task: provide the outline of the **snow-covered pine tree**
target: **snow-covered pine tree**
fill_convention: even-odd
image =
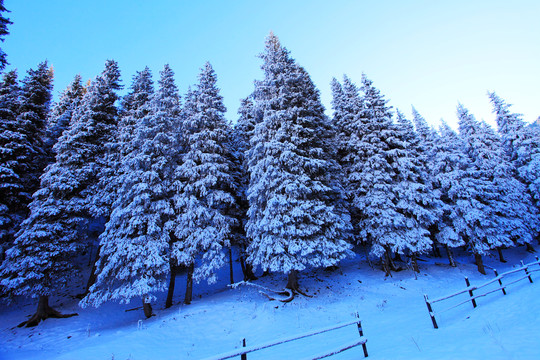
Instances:
[[[49,114],[47,122],[46,147],[53,161],[54,159],[54,154],[52,154],[52,148],[56,143],[61,135],[68,127],[71,121],[71,118],[79,105],[86,90],[82,83],[82,79],[80,75],[76,75],[70,84],[62,93],[58,102],[54,104]]]
[[[210,64],[206,63],[199,76],[199,83],[186,97],[183,133],[185,148],[181,164],[176,171],[174,203],[176,214],[170,225],[178,241],[173,243],[171,256],[179,263],[188,267],[188,276],[185,303],[190,303],[192,299],[192,280],[198,282],[204,279],[211,283],[216,281],[216,271],[226,262],[226,250],[230,245],[231,232],[237,220],[230,213],[235,205],[234,190],[234,179],[231,173],[233,167],[227,145],[231,135],[231,129],[224,117],[225,108],[216,83],[217,77]]]
[[[5,222],[0,228],[4,236],[10,237],[27,215],[28,211],[27,206],[31,199],[31,195],[37,188],[39,184],[39,179],[46,161],[43,138],[45,127],[45,122],[49,109],[52,85],[52,72],[48,67],[47,61],[40,64],[36,70],[30,69],[20,88],[17,82],[16,71],[6,73],[2,83],[2,120],[0,137],[1,155],[1,175],[0,204],[0,212],[8,216],[2,216]]]
[[[109,59],[103,72],[90,86],[74,116],[68,129],[63,134],[55,146],[56,162],[48,166],[45,173],[41,178],[41,189],[34,194],[30,209],[30,216],[23,222],[15,240],[13,247],[6,252],[6,259],[0,268],[0,284],[6,293],[40,298],[35,315],[20,325],[34,326],[46,318],[63,316],[48,305],[49,297],[65,286],[73,276],[74,267],[72,261],[79,240],[78,229],[83,221],[88,218],[88,211],[92,185],[96,183],[99,172],[99,158],[103,157],[103,144],[109,141],[117,124],[117,112],[115,104],[118,97],[115,91],[119,88],[119,72],[117,63]]]
[[[9,18],[6,18],[3,13],[5,12],[9,12],[10,11],[6,9],[4,5],[4,0],[0,0],[0,41],[4,42],[4,37],[9,34],[9,32],[7,28],[12,23]],[[6,66],[8,64],[7,59],[6,53],[0,48],[0,71],[2,71]]]
[[[25,212],[20,210],[18,193],[21,191],[21,185],[17,169],[17,158],[12,156],[14,151],[13,145],[22,143],[22,135],[16,120],[19,107],[19,100],[20,88],[17,79],[17,72],[13,70],[4,74],[0,86],[0,264],[4,257],[4,252],[10,243],[16,226],[21,222]]]
[[[468,169],[474,188],[468,190],[478,203],[477,209],[482,211],[471,224],[474,232],[467,235],[466,240],[476,259],[480,272],[484,273],[481,256],[487,250],[513,246],[514,241],[521,243],[530,243],[538,231],[538,223],[535,210],[524,186],[514,178],[510,164],[506,161],[500,144],[500,140],[492,129],[487,124],[479,122],[460,103],[458,111],[460,136],[463,140],[465,152],[469,158],[470,165]]]
[[[501,136],[504,150],[507,157],[515,169],[517,178],[521,181],[526,184],[527,188],[537,207],[540,208],[540,130],[536,127],[527,126],[523,120],[521,115],[510,111],[511,104],[508,104],[495,93],[491,92],[489,96],[493,107],[493,111],[496,115],[496,119],[498,131]]]
[[[357,160],[357,152],[354,146],[357,142],[353,139],[364,134],[361,133],[362,122],[360,118],[363,107],[363,102],[356,85],[345,75],[342,86],[334,77],[331,84],[333,96],[332,104],[334,111],[333,120],[333,124],[336,129],[336,141],[338,161],[345,170],[352,166]]]
[[[100,238],[100,258],[97,264],[97,278],[88,295],[82,302],[83,306],[89,305],[98,306],[105,301],[114,300],[128,303],[132,297],[141,297],[145,315],[149,318],[152,314],[151,300],[155,300],[155,293],[166,289],[166,279],[169,272],[169,253],[170,233],[166,227],[174,212],[172,201],[172,182],[179,155],[178,133],[180,109],[178,90],[174,82],[174,73],[167,64],[161,73],[158,90],[148,104],[135,106],[136,102],[147,103],[149,98],[141,94],[148,94],[150,87],[132,92],[132,102],[127,110],[132,112],[130,124],[123,124],[131,127],[135,134],[132,139],[126,138],[130,145],[121,149],[128,152],[122,155],[117,183],[121,188],[114,203],[112,213]],[[142,76],[149,79],[148,75],[138,74],[133,89],[140,85]],[[137,118],[137,114],[144,116]]]
[[[472,180],[467,177],[467,169],[469,165],[469,159],[465,153],[463,144],[457,133],[443,121],[439,129],[440,135],[439,139],[435,144],[435,155],[433,165],[433,170],[435,186],[440,192],[440,197],[442,204],[442,212],[437,224],[436,241],[445,247],[449,260],[450,266],[456,266],[451,249],[457,247],[465,245],[465,241],[461,235],[467,224],[462,218],[467,211],[469,202],[473,200],[468,197],[468,183]]]
[[[402,226],[402,241],[397,248],[398,253],[406,250],[410,253],[414,271],[419,272],[417,261],[417,254],[426,253],[431,247],[433,243],[430,230],[439,219],[442,205],[439,198],[439,192],[433,188],[431,175],[428,171],[428,161],[426,150],[423,146],[422,139],[415,131],[411,121],[398,111],[397,116],[397,135],[399,150],[395,152],[394,158],[398,166],[398,181],[395,187],[398,211],[406,216],[407,220]]]
[[[247,234],[251,241],[248,251],[248,262],[267,270],[288,274],[287,288],[294,292],[298,291],[297,272],[309,267],[326,267],[335,265],[350,253],[350,245],[345,241],[350,231],[350,218],[343,204],[343,191],[338,181],[339,165],[333,160],[332,143],[333,134],[319,97],[319,93],[306,71],[291,58],[287,49],[282,47],[277,37],[271,33],[266,40],[265,52],[260,55],[263,61],[264,79],[255,83],[255,107],[263,113],[262,121],[256,125],[254,135],[251,140],[251,147],[247,154],[250,177],[248,196],[250,207],[248,211]]]
[[[247,220],[247,211],[249,207],[249,203],[247,197],[247,191],[249,184],[249,178],[248,167],[246,159],[246,153],[250,147],[250,139],[252,138],[257,121],[253,101],[251,97],[249,97],[241,100],[241,104],[238,111],[239,117],[233,131],[231,149],[231,153],[235,167],[235,179],[238,189],[236,196],[238,206],[237,223],[233,244],[238,248],[240,254],[239,258],[245,281],[254,280],[257,278],[254,274],[252,265],[246,261],[247,255],[246,250],[249,244],[248,240],[245,233],[245,228]]]
[[[19,200],[22,207],[26,207],[31,200],[31,195],[39,188],[39,179],[46,164],[47,158],[44,140],[46,121],[49,111],[50,104],[52,96],[53,78],[53,72],[46,60],[38,65],[37,69],[29,69],[27,75],[22,81],[21,88],[20,107],[18,112],[17,121],[22,138],[20,143],[14,145],[12,156],[16,157],[16,160],[18,164],[16,172],[20,179],[21,183],[21,191],[19,194]]]
[[[130,91],[122,98],[117,130],[115,128],[115,134],[105,146],[106,150],[106,154],[100,167],[100,172],[99,181],[95,187],[91,212],[94,217],[101,217],[107,220],[111,213],[114,201],[120,196],[119,192],[122,186],[124,157],[133,151],[136,130],[144,117],[147,116],[150,110],[149,102],[154,92],[152,74],[149,68],[145,67],[142,71],[138,71],[133,78]]]
[[[416,253],[425,252],[431,245],[428,229],[434,220],[433,215],[436,200],[433,196],[431,187],[426,179],[418,152],[417,141],[412,135],[412,124],[402,116],[400,126],[393,124],[391,110],[380,91],[373,86],[371,81],[364,75],[362,79],[363,104],[360,112],[354,120],[353,132],[349,144],[354,148],[355,158],[350,164],[347,173],[349,192],[355,210],[358,214],[356,227],[359,231],[359,241],[371,243],[371,253],[383,259],[383,266],[387,274],[393,266],[391,260],[391,252],[402,253],[407,250],[415,257]]]
[[[98,159],[100,172],[98,178],[98,182],[93,186],[90,213],[94,219],[94,226],[98,224],[103,226],[109,219],[114,201],[118,199],[122,188],[123,168],[124,157],[132,151],[134,144],[133,144],[138,124],[148,113],[150,108],[148,103],[154,91],[153,87],[152,74],[147,66],[143,71],[139,72],[134,76],[130,90],[121,100],[119,114],[118,126],[114,131],[114,135],[109,137],[109,141],[104,146],[104,156]],[[96,263],[100,255],[100,248],[97,239],[94,238],[87,244],[93,265],[84,293],[77,295],[82,298],[89,292],[89,288],[96,281]],[[97,251],[94,257],[91,250],[96,245]]]
[[[439,191],[437,182],[435,181],[437,173],[434,172],[434,165],[436,153],[436,145],[440,139],[439,140],[439,135],[435,129],[427,123],[427,122],[413,106],[412,108],[413,122],[415,127],[415,131],[417,135],[417,150],[425,172],[426,180],[433,189],[433,194],[436,200],[435,215],[439,217],[442,216],[442,202],[440,202],[441,191]],[[435,255],[440,256],[440,252],[437,245],[436,236],[438,230],[436,221],[429,229],[433,243],[433,250]]]
[[[332,104],[334,110],[333,119],[333,124],[335,131],[336,158],[343,170],[344,175],[342,179],[342,184],[346,190],[346,194],[351,194],[351,191],[354,187],[354,181],[349,182],[349,175],[353,170],[358,161],[363,161],[360,157],[359,149],[354,146],[358,143],[358,138],[363,136],[363,122],[362,117],[363,101],[359,94],[359,90],[355,84],[345,75],[342,86],[334,77],[331,83],[333,97]],[[355,227],[358,223],[359,214],[356,208],[352,203],[352,197],[347,200],[348,210],[352,218],[352,223]],[[355,235],[359,233],[359,229],[355,228],[353,232]]]
[[[514,244],[525,245],[529,251],[534,251],[531,244],[540,231],[540,224],[537,209],[534,205],[526,186],[516,178],[514,168],[505,156],[502,148],[501,139],[491,126],[482,121],[479,127],[482,147],[479,148],[477,158],[482,158],[482,167],[499,192],[495,202],[496,208],[499,232],[503,233],[506,241],[493,245],[499,252],[500,260],[504,261],[501,250]]]

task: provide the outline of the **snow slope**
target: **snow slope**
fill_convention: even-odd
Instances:
[[[476,310],[469,303],[438,315],[439,329],[433,329],[423,298],[425,292],[432,299],[465,288],[464,276],[468,276],[472,284],[479,284],[491,279],[494,275],[483,276],[477,272],[470,255],[457,253],[458,268],[449,268],[445,258],[424,258],[420,263],[421,273],[416,280],[412,270],[399,271],[387,279],[378,267],[372,269],[362,257],[344,261],[340,269],[332,272],[322,270],[301,273],[300,284],[313,298],[298,297],[290,303],[271,302],[251,286],[241,286],[235,289],[226,288],[227,273],[223,272],[218,283],[211,286],[200,284],[194,287],[194,302],[190,306],[176,305],[166,310],[162,309],[164,298],[155,307],[156,316],[145,321],[141,310],[123,311],[141,305],[137,302],[126,305],[109,303],[97,309],[79,309],[76,300],[59,299],[55,303],[65,312],[77,311],[80,316],[67,319],[50,319],[31,329],[15,327],[34,310],[34,301],[23,299],[9,307],[3,305],[0,315],[0,359],[122,359],[200,359],[238,348],[243,337],[250,346],[353,319],[357,311],[361,318],[371,359],[540,359],[540,273],[534,273],[535,284],[531,284],[526,280],[510,286],[506,297],[499,292],[480,298]],[[320,354],[335,347],[359,339],[354,326],[250,354],[247,359],[299,359]],[[494,267],[501,273],[517,265],[522,258],[526,262],[534,261],[534,256],[520,247],[504,251],[508,263],[502,264],[494,257],[485,258],[486,265]],[[285,276],[275,274],[258,279],[255,283],[279,290],[286,282]],[[335,359],[362,359],[362,349],[358,347],[337,355]],[[183,276],[177,280],[175,301],[181,302],[184,289]],[[468,297],[463,295],[457,299],[434,304],[436,312]],[[240,270],[236,269],[235,278],[241,278]]]

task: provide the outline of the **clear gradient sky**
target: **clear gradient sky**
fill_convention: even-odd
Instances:
[[[123,84],[128,87],[135,72],[149,66],[156,80],[163,65],[168,62],[173,69],[182,94],[196,81],[199,68],[208,60],[214,66],[230,120],[236,120],[239,100],[252,92],[254,79],[261,79],[260,60],[255,56],[263,50],[265,37],[272,30],[300,64],[305,67],[320,90],[323,103],[331,114],[330,80],[346,74],[359,84],[363,71],[390,101],[391,105],[410,115],[411,104],[432,124],[437,126],[441,118],[456,128],[455,107],[460,101],[479,118],[494,124],[486,91],[495,91],[530,123],[540,116],[540,0],[455,0],[451,1],[415,0],[346,1],[342,0],[274,0],[270,1],[244,0],[153,0],[5,0],[4,5],[12,12],[7,15],[14,23],[2,46],[11,64],[7,69],[18,68],[21,79],[28,69],[47,58],[55,70],[55,96],[66,87],[77,72],[88,80],[100,73],[106,59],[118,60],[122,73]]]

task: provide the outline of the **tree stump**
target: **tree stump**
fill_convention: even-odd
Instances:
[[[143,298],[142,303],[143,301],[143,310],[146,317],[146,318],[150,318],[153,314],[151,303],[147,302],[146,298]]]

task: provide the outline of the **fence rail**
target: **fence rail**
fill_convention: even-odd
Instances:
[[[359,340],[345,345],[319,356],[312,358],[308,358],[313,360],[326,358],[361,345],[363,349],[364,357],[368,356],[367,348],[366,344],[367,340],[364,336],[361,325],[361,321],[358,319],[356,320],[337,324],[327,327],[296,335],[292,337],[280,339],[265,343],[248,347],[244,347],[242,349],[232,351],[211,357],[204,360],[223,360],[235,357],[239,357],[243,360],[247,360],[247,354],[264,349],[276,346],[290,342],[313,336],[339,329],[356,324],[360,336]],[[245,338],[244,340],[244,346],[245,346]]]
[[[424,293],[424,299],[434,328],[437,330],[438,326],[432,304],[443,301],[465,293],[469,293],[469,298],[459,303],[438,312],[439,314],[457,307],[469,302],[471,302],[474,308],[477,307],[476,299],[483,297],[495,292],[502,291],[503,295],[506,295],[508,286],[516,283],[525,279],[528,279],[530,283],[534,283],[531,274],[532,273],[540,271],[540,260],[537,255],[536,261],[526,264],[521,261],[521,267],[499,274],[498,274],[496,269],[493,269],[495,278],[480,285],[474,286],[470,284],[469,279],[465,276],[465,280],[467,287],[463,290],[431,300]],[[512,274],[518,273],[524,271],[525,275],[504,284],[503,285],[502,279]],[[499,286],[495,289],[489,290],[479,294],[474,294],[474,291],[482,289],[498,281]],[[538,264],[539,268],[535,269],[531,269],[530,267]]]

